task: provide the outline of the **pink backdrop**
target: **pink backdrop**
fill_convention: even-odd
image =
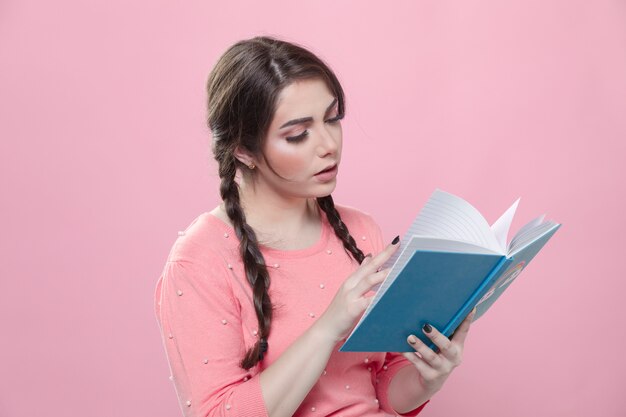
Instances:
[[[0,375],[0,417],[49,416],[180,416],[152,307],[154,285],[178,230],[218,202],[216,170],[209,154],[205,112],[204,82],[216,58],[232,42],[258,34],[273,34],[307,45],[328,61],[343,81],[349,110],[344,125],[345,151],[335,200],[373,213],[389,239],[403,232],[435,186],[460,195],[476,205],[491,223],[518,196],[523,197],[514,228],[543,211],[564,225],[508,293],[471,329],[463,364],[423,413],[427,416],[626,416],[623,375],[626,371],[624,323],[626,280],[619,263],[625,249],[626,29],[626,3],[618,0],[398,1],[369,5],[361,1],[278,2],[62,1],[4,0],[0,5],[0,180],[2,184],[0,311],[2,319]]]

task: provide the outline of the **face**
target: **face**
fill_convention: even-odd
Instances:
[[[330,194],[334,190],[341,155],[342,139],[342,130],[340,120],[344,117],[338,113],[338,101],[321,79],[298,80],[284,88],[278,98],[276,111],[270,125],[263,149],[263,156],[254,159],[257,185],[261,185],[283,197],[322,197]]]

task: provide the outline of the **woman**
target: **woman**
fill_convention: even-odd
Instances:
[[[432,395],[439,390],[453,368],[458,365],[471,318],[465,320],[451,341],[429,325],[423,330],[440,349],[437,354],[416,338],[407,334],[407,353],[370,353],[338,352],[339,347],[371,300],[370,288],[384,280],[388,271],[379,269],[398,247],[399,237],[385,246],[380,229],[369,215],[350,207],[334,205],[332,196],[341,159],[342,139],[341,121],[345,110],[343,91],[334,73],[314,54],[296,45],[264,36],[233,44],[219,60],[208,79],[208,122],[213,138],[213,152],[219,166],[221,205],[197,217],[174,244],[156,288],[155,306],[172,375],[183,413],[188,416],[352,416],[417,415]]]

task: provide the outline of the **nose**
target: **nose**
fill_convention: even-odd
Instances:
[[[323,157],[336,154],[339,148],[339,144],[341,140],[341,132],[333,132],[329,131],[326,127],[320,129],[318,149],[318,156]]]

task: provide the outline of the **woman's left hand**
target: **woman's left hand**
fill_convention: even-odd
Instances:
[[[435,352],[427,346],[418,338],[413,335],[408,336],[409,342],[416,352],[406,352],[402,354],[413,363],[419,372],[420,382],[425,391],[429,392],[431,395],[440,390],[446,380],[454,369],[461,364],[464,344],[471,322],[475,314],[475,308],[464,320],[459,326],[450,340],[436,329],[426,324],[423,329],[424,334],[439,348],[439,353]],[[430,328],[430,332],[426,331]]]

